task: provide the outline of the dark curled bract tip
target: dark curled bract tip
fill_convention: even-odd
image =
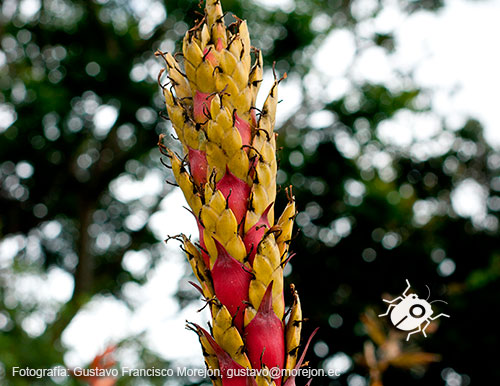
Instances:
[[[177,241],[182,242],[184,241],[182,233],[177,235],[172,236],[168,235],[167,238],[163,241],[166,243],[173,239]]]

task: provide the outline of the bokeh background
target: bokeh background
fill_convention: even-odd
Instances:
[[[308,356],[311,366],[339,369],[342,376],[316,378],[312,385],[365,386],[381,375],[384,385],[491,385],[500,383],[498,316],[500,285],[500,252],[498,224],[500,205],[500,122],[498,106],[500,56],[498,50],[500,2],[492,0],[323,0],[223,0],[224,9],[248,20],[253,45],[263,50],[267,69],[261,91],[264,95],[272,82],[272,61],[280,74],[289,73],[281,86],[277,128],[281,147],[278,181],[283,188],[292,184],[299,209],[296,221],[300,230],[292,245],[295,253],[285,280],[297,285],[306,318],[304,336],[321,327]],[[153,51],[178,51],[182,36],[202,11],[197,0],[2,0],[0,12],[0,385],[78,384],[75,379],[31,379],[11,377],[13,366],[37,368],[86,366],[110,344],[116,344],[117,365],[141,368],[202,367],[202,358],[195,334],[184,329],[186,319],[203,323],[208,319],[199,296],[188,284],[192,274],[175,242],[163,243],[164,238],[181,232],[196,235],[196,224],[184,207],[181,191],[164,182],[174,180],[169,170],[162,166],[156,144],[159,133],[172,133],[169,122],[158,116],[164,108],[156,78],[162,64]],[[404,290],[406,278],[424,299],[429,285],[432,299],[445,299],[449,304],[435,303],[436,310],[452,315],[430,325],[428,338],[415,334],[409,343],[377,315],[386,309],[381,297],[395,297]],[[207,384],[202,378],[123,378],[119,385],[178,385]],[[284,188],[275,206],[285,207]]]

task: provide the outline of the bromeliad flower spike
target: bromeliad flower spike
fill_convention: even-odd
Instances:
[[[206,364],[216,374],[220,371],[221,377],[213,377],[214,385],[295,385],[295,377],[283,375],[282,369],[292,370],[302,364],[303,356],[297,361],[303,317],[298,295],[292,285],[293,303],[285,319],[283,269],[289,259],[289,247],[295,214],[295,205],[291,190],[287,190],[288,204],[276,222],[274,216],[274,205],[276,194],[276,141],[274,129],[278,85],[281,79],[276,79],[261,110],[256,108],[255,103],[262,77],[262,53],[251,46],[246,22],[235,17],[236,22],[226,27],[220,0],[207,0],[203,19],[185,34],[182,65],[169,53],[156,52],[165,59],[168,82],[162,87],[170,120],[184,149],[184,157],[178,156],[164,145],[162,135],[159,142],[160,150],[170,159],[173,173],[197,221],[199,230],[199,244],[193,244],[186,236],[181,236],[184,250],[199,282],[195,285],[202,294],[210,308],[212,319],[210,332],[194,324],[189,325],[199,336]],[[228,378],[228,370],[253,369],[243,376]],[[265,369],[279,369],[279,375],[275,370],[271,376]]]

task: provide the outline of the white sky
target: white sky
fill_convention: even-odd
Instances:
[[[392,75],[394,70],[413,71],[418,85],[432,89],[431,100],[435,111],[419,117],[404,111],[379,129],[381,136],[399,146],[406,146],[414,139],[426,139],[435,134],[437,118],[442,115],[451,123],[460,124],[467,115],[477,117],[485,126],[487,139],[493,144],[500,147],[500,116],[497,112],[498,91],[500,87],[500,53],[498,49],[500,2],[491,0],[477,1],[447,0],[445,8],[436,13],[420,12],[405,18],[397,9],[395,0],[387,0],[385,9],[378,18],[360,23],[359,32],[367,35],[392,29],[396,30],[396,53],[388,56],[378,47],[369,48],[356,60],[354,55],[355,39],[351,32],[344,30],[334,30],[315,54],[315,68],[308,76],[309,92],[321,100],[340,97],[351,88],[351,83],[365,79],[386,84],[391,87],[400,87]],[[193,365],[202,365],[201,352],[195,334],[185,330],[185,319],[202,322],[201,318],[208,316],[208,309],[201,314],[194,311],[203,304],[180,310],[173,296],[185,269],[184,258],[173,244],[165,248],[165,258],[149,276],[146,284],[141,287],[129,285],[124,293],[136,306],[133,312],[118,300],[107,297],[97,297],[81,311],[64,332],[63,343],[70,349],[65,359],[70,366],[86,364],[107,345],[132,334],[145,333],[150,347],[166,358]],[[187,206],[178,189],[163,200],[160,211],[149,219],[149,225],[159,239],[182,232],[197,236],[195,221],[181,206]],[[473,217],[484,212],[484,205],[473,201],[481,200],[484,195],[471,180],[462,183],[464,191],[455,193],[453,205],[458,214]],[[289,117],[301,102],[301,92],[297,87],[299,79],[289,78],[280,85],[280,102],[277,119],[280,124]],[[125,268],[137,274],[148,264],[148,253],[139,252],[124,261]],[[117,195],[123,195],[124,201],[136,198],[144,188],[140,183],[130,181],[128,186],[121,185]],[[0,243],[3,259],[0,264],[7,264],[8,258],[22,243],[11,238]],[[72,287],[68,285],[68,278],[59,271],[46,279],[70,294]],[[277,7],[287,10],[294,6],[292,0],[257,1],[271,7]],[[149,173],[148,184],[158,190],[162,182],[160,173]],[[266,73],[259,100],[261,104],[272,81],[271,73]],[[101,114],[109,111],[113,116],[105,117],[100,129],[106,131],[110,122],[116,119],[114,109],[108,106]],[[9,116],[8,107],[0,105],[0,133]],[[353,6],[360,12],[371,7],[372,0],[357,0]]]
[[[402,22],[398,30],[398,53],[396,57],[396,64],[404,68],[415,68],[416,82],[422,86],[436,89],[433,105],[435,111],[444,115],[462,117],[468,115],[476,117],[484,124],[487,139],[500,148],[500,116],[494,112],[498,109],[498,91],[500,87],[500,78],[497,73],[500,66],[500,51],[497,47],[500,34],[500,25],[497,20],[500,13],[500,2],[491,0],[480,1],[447,0],[445,8],[435,15],[422,13]],[[456,90],[455,94],[449,95],[452,90]]]
[[[395,32],[396,49],[394,54],[389,55],[380,47],[365,47],[363,42],[358,42],[358,48],[362,48],[362,55],[356,56],[356,38],[350,30],[336,29],[329,34],[314,54],[315,67],[307,77],[309,96],[324,102],[342,97],[352,89],[352,83],[368,81],[383,84],[393,89],[399,89],[406,86],[395,75],[395,71],[414,74],[416,84],[430,90],[433,112],[416,118],[414,126],[404,122],[386,135],[397,143],[431,137],[440,118],[445,116],[447,124],[456,129],[470,116],[479,119],[485,127],[485,135],[491,145],[500,148],[500,116],[496,114],[497,92],[500,88],[500,78],[497,74],[500,63],[500,50],[496,49],[500,28],[497,18],[500,13],[500,2],[492,0],[479,1],[447,0],[445,7],[437,12],[420,11],[408,16],[399,11],[396,0],[386,0],[384,9],[376,19],[368,18],[357,25],[357,33],[362,38],[367,38],[376,33]],[[301,94],[297,80],[292,77],[281,83],[279,93],[282,102],[278,110],[278,124],[285,121],[301,103]],[[265,1],[267,7],[287,9],[294,2],[290,0]],[[265,92],[273,82],[269,71],[264,79],[258,101],[262,103],[265,98]],[[355,9],[370,9],[373,0],[357,0],[352,4]],[[427,130],[429,120],[433,121]]]

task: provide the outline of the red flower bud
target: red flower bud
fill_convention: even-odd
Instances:
[[[238,224],[240,224],[245,215],[247,210],[248,200],[250,193],[250,188],[247,183],[231,173],[227,168],[224,176],[217,184],[216,188],[221,192],[228,202],[228,207],[231,209],[235,216]]]
[[[232,376],[227,372],[231,372],[235,373],[239,370],[243,372],[245,368],[239,364],[232,359],[215,341],[209,333],[204,329],[199,326],[195,325],[199,331],[201,331],[212,347],[216,354],[219,365],[222,377],[222,386],[248,386],[252,385],[251,380],[249,382],[248,378],[252,378],[247,376]]]
[[[188,154],[190,171],[192,176],[194,180],[197,185],[202,185],[206,183],[207,179],[207,164],[206,153],[200,150],[196,150],[188,147]]]
[[[245,235],[243,240],[246,248],[247,254],[249,254],[249,261],[252,266],[257,250],[259,244],[263,239],[266,232],[270,227],[268,219],[268,214],[273,204],[271,203],[265,210],[257,223],[253,227],[249,229]]]
[[[220,301],[228,310],[234,318],[234,323],[238,330],[242,332],[244,311],[248,300],[248,293],[251,275],[245,268],[243,264],[232,257],[218,241],[214,239],[218,254],[217,258],[211,271],[215,292],[217,297]]]
[[[273,282],[271,282],[268,287],[265,293],[257,313],[245,329],[245,339],[247,351],[252,367],[259,370],[265,364],[269,369],[277,367],[282,369],[285,355],[284,328],[282,321],[275,315],[272,305],[272,290]],[[277,386],[281,385],[281,376],[274,379]]]

